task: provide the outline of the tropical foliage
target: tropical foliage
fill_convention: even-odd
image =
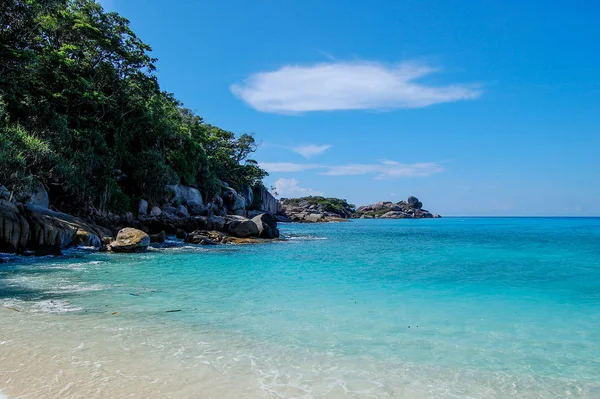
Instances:
[[[154,72],[156,59],[151,56],[151,49],[130,29],[128,20],[113,12],[106,12],[93,0],[4,0],[0,13],[0,183],[15,192],[26,190],[35,178],[47,186],[57,208],[87,204],[103,209],[124,209],[137,198],[156,199],[162,196],[165,185],[179,183],[198,187],[205,196],[213,196],[220,188],[220,179],[234,186],[255,185],[267,174],[250,157],[257,146],[252,134],[238,135],[206,123],[169,94],[161,90]]]

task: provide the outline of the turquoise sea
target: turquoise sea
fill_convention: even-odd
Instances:
[[[355,220],[345,223],[279,225],[287,241],[256,245],[202,247],[186,246],[174,239],[146,254],[120,255],[73,249],[63,258],[20,258],[0,265],[0,361],[0,393],[12,397],[41,397],[44,392],[62,393],[60,397],[124,397],[391,398],[600,398],[600,218],[448,218],[423,220]],[[43,362],[31,360],[40,356],[60,365],[60,377]],[[27,384],[19,380],[19,373],[7,374],[16,368],[29,377]]]

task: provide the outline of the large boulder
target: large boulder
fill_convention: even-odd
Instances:
[[[244,198],[246,202],[246,207],[249,208],[252,204],[254,200],[254,193],[252,187],[251,187],[247,185],[243,186],[240,192],[240,193]]]
[[[202,196],[199,190],[195,188],[183,185],[170,185],[166,187],[169,194],[168,201],[178,204],[187,205],[189,206],[192,203],[196,203],[202,205],[203,201]]]
[[[36,249],[40,247],[44,247],[53,246],[59,248],[64,248],[69,246],[81,244],[76,238],[78,234],[83,236],[83,232],[88,232],[90,241],[85,239],[85,244],[97,244],[98,237],[110,236],[112,235],[110,231],[99,226],[89,223],[71,215],[32,205],[26,205],[23,211],[23,215],[28,221],[30,232],[28,243],[28,248]]]
[[[176,215],[179,217],[186,218],[190,216],[189,212],[185,205],[179,205],[179,207],[177,209]]]
[[[171,205],[167,205],[162,208],[163,215],[164,214],[170,216],[175,216],[177,212],[177,208]]]
[[[30,230],[29,225],[25,217],[21,213],[19,208],[14,204],[4,199],[0,199],[0,252],[22,252],[27,246],[30,234]]]
[[[196,216],[201,215],[203,216],[207,216],[209,212],[207,207],[206,207],[201,203],[197,201],[188,201],[186,204],[190,214]]]
[[[109,249],[114,252],[141,252],[146,250],[150,243],[150,237],[143,231],[132,228],[124,228],[118,232],[116,240],[109,244]]]
[[[275,218],[272,214],[268,213],[263,213],[251,219],[258,227],[258,237],[270,239],[279,237],[279,231],[277,227],[277,222]]]
[[[166,234],[164,230],[159,233],[155,234],[151,234],[149,235],[151,244],[152,243],[164,243],[166,240]]]
[[[28,203],[26,204],[37,206],[43,208],[49,208],[49,197],[47,192],[44,186],[40,181],[36,181],[35,185],[31,191],[25,195],[26,197],[23,202]]]
[[[271,214],[275,215],[281,212],[282,208],[281,204],[264,186],[260,185],[257,189],[260,202],[260,209],[265,212],[271,213]]]
[[[418,199],[417,197],[411,196],[409,196],[407,201],[408,205],[412,208],[416,209],[420,209],[422,208],[422,204]]]
[[[162,214],[162,210],[157,206],[153,206],[150,213],[151,216],[156,217],[160,216]]]
[[[247,203],[245,198],[241,195],[236,192],[233,188],[224,187],[221,197],[226,208],[229,209],[232,214],[241,216],[245,216],[246,214]]]
[[[143,216],[147,215],[148,211],[148,202],[143,199],[140,199],[138,206],[138,215],[142,215]]]
[[[207,220],[212,229],[220,231],[223,231],[226,223],[226,219],[224,217],[218,216],[212,215],[214,216],[210,216]]]
[[[243,238],[248,237],[253,237],[258,236],[259,232],[259,228],[255,222],[249,219],[242,220],[236,220],[228,222],[225,226],[226,231],[231,235],[237,237]]]

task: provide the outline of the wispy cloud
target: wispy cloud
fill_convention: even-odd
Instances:
[[[320,174],[334,176],[350,176],[374,174],[376,179],[391,179],[407,177],[427,177],[444,171],[443,167],[438,162],[432,162],[405,164],[394,161],[385,160],[378,163],[366,164],[356,163],[337,165],[313,164],[291,163],[277,163],[261,162],[260,166],[271,173],[300,172],[308,170],[317,169],[323,170]]]
[[[322,197],[323,193],[309,188],[300,187],[299,182],[295,179],[290,179],[280,178],[274,183],[276,193],[280,197],[299,197],[313,195],[318,195]]]
[[[312,169],[322,168],[324,166],[317,164],[305,164],[285,162],[260,162],[260,167],[264,169],[269,173],[276,172],[299,172],[307,170]]]
[[[288,65],[274,71],[260,72],[249,76],[243,83],[230,85],[230,89],[235,95],[254,108],[262,112],[281,113],[299,113],[313,111],[372,109],[420,108],[436,104],[477,98],[483,93],[478,85],[466,84],[432,85],[418,82],[418,80],[441,70],[426,65],[410,62],[404,62],[391,66],[375,62],[332,62],[306,66]]]
[[[303,146],[287,147],[286,148],[303,156],[306,158],[309,158],[313,156],[319,155],[323,153],[332,147],[331,145],[301,145]]]

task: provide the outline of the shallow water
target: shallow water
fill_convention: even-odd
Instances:
[[[0,265],[0,392],[12,398],[71,397],[275,398],[280,397],[327,398],[505,398],[600,397],[600,218],[451,218],[430,220],[358,220],[347,223],[280,225],[289,241],[249,246],[202,247],[169,245],[141,255],[123,255],[76,251],[63,258],[21,259]]]

